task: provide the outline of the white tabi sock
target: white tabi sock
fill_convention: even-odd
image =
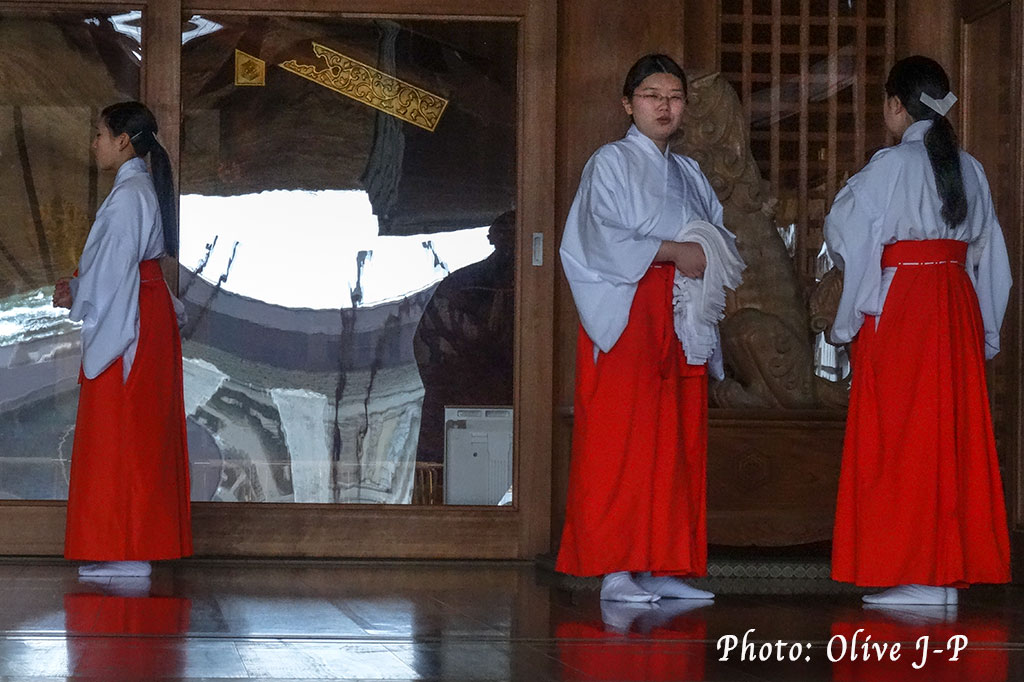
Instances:
[[[85,577],[142,577],[149,576],[152,571],[150,561],[115,561],[81,565],[78,570],[79,575]]]
[[[634,602],[603,600],[600,605],[601,618],[606,630],[624,634],[628,633],[632,628],[634,621],[641,616],[659,608],[656,603],[648,602]]]
[[[607,574],[603,579],[600,596],[601,600],[631,602],[652,602],[660,600],[660,596],[647,591],[635,583],[629,572],[622,571]]]
[[[891,620],[906,624],[923,626],[944,623],[955,623],[957,619],[958,608],[956,604],[930,605],[906,604],[864,604],[864,609],[884,616]]]
[[[868,604],[891,605],[937,605],[956,604],[958,600],[956,588],[951,588],[914,584],[895,586],[877,594],[866,595],[861,599]]]
[[[677,629],[672,625],[678,621],[685,620],[690,612],[713,605],[715,601],[708,599],[676,599],[664,598],[655,604],[651,605],[657,608],[642,613],[632,622],[631,631],[642,634],[650,634],[654,629],[662,628]]]
[[[654,577],[649,573],[643,573],[634,580],[643,589],[667,599],[692,599],[707,600],[714,599],[714,593],[690,586],[680,579],[669,576]]]
[[[106,595],[122,597],[146,597],[150,595],[151,577],[139,577],[117,576],[112,577],[96,576],[79,576],[78,583],[85,585],[91,585],[97,587]]]

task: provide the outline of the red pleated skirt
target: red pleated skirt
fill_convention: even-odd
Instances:
[[[996,454],[984,367],[984,330],[975,290],[964,268],[967,244],[955,240],[903,241],[884,248],[882,267],[898,267],[879,318],[867,317],[851,348],[853,375],[835,520],[832,578],[865,586],[889,586],[912,583],[942,586],[1008,582],[1010,575],[1008,535],[1002,486]]]
[[[174,310],[157,260],[140,263],[140,333],[137,351],[127,382],[123,382],[122,362],[120,358],[94,379],[82,378],[73,449],[67,512],[65,558],[96,561],[175,559],[192,554],[189,488],[189,474],[183,394],[181,344]]]
[[[706,574],[707,367],[689,365],[673,328],[672,302],[673,266],[654,264],[639,283],[625,331],[609,353],[601,353],[594,363],[594,345],[581,327],[578,338],[573,442],[566,516],[556,568],[562,572],[584,577],[619,571],[645,571],[684,576],[697,576]]]

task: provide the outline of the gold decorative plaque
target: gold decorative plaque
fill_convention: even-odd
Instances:
[[[235,52],[235,86],[265,86],[265,81],[266,65],[265,61],[256,57],[236,49]]]
[[[433,132],[438,124],[448,104],[448,100],[385,73],[313,41],[313,53],[327,63],[327,69],[318,69],[315,65],[301,64],[292,59],[279,65],[281,68],[412,124]]]

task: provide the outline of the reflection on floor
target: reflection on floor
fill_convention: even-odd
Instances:
[[[524,563],[438,562],[324,562],[190,561],[158,566],[151,580],[79,582],[72,565],[54,560],[0,560],[0,680],[209,680],[258,678],[265,680],[739,680],[968,680],[982,682],[1024,679],[1024,587],[975,587],[962,595],[960,608],[864,609],[854,593],[827,596],[721,594],[713,604],[663,601],[655,605],[601,604],[592,590],[569,592],[551,574]],[[723,661],[724,647],[734,645]]]

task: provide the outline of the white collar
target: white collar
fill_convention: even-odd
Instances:
[[[901,139],[901,143],[911,142],[923,140],[925,135],[932,125],[932,120],[928,119],[922,119],[911,124],[904,132]]]
[[[115,176],[114,184],[138,174],[147,172],[146,162],[141,158],[137,156],[124,162],[118,169]]]
[[[630,139],[635,143],[648,150],[653,152],[666,159],[670,158],[671,150],[668,144],[664,153],[658,148],[656,143],[638,129],[635,124],[632,123],[626,135],[626,139]]]

